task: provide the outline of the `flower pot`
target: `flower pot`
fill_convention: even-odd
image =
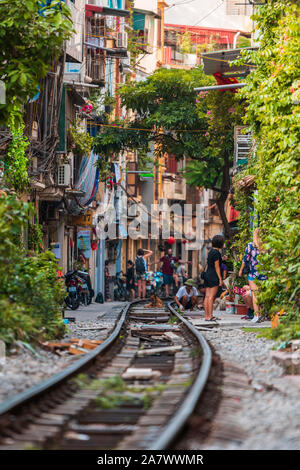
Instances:
[[[226,313],[231,314],[235,314],[235,307],[234,303],[228,302],[226,302]]]
[[[247,315],[249,310],[248,306],[247,306],[243,304],[237,304],[235,305],[236,309],[236,314],[241,315]]]

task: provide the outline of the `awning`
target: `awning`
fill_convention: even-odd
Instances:
[[[250,73],[251,68],[251,64],[247,64],[239,66],[231,66],[230,63],[238,58],[242,49],[230,49],[226,50],[204,53],[200,54],[203,61],[204,69],[204,73],[208,75],[222,74],[228,77],[233,76],[238,76],[242,74],[246,74]],[[247,48],[247,50],[257,50],[257,48]]]
[[[133,14],[143,14],[145,15],[152,16],[157,19],[160,19],[161,17],[160,15],[152,11],[148,10],[141,9],[137,8],[133,8]]]
[[[71,98],[73,103],[78,105],[79,106],[83,106],[87,103],[86,102],[82,95],[76,91],[75,87],[71,85],[67,88],[68,96],[69,94]]]
[[[133,15],[133,30],[137,31],[146,29],[145,28],[145,14],[141,13],[138,13],[134,12]]]
[[[85,5],[86,9],[86,16],[89,17],[93,16],[94,13],[97,13],[106,16],[128,17],[130,17],[130,13],[129,10],[116,9],[112,8],[105,7],[87,4]]]
[[[99,45],[94,44],[90,42],[84,42],[84,46],[85,45],[88,47],[105,51],[108,57],[113,57],[117,56],[119,58],[124,58],[128,57],[128,51],[124,48],[109,48]]]

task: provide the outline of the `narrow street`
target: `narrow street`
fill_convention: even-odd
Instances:
[[[10,466],[43,467],[45,451],[48,465],[90,468],[103,464],[133,469],[145,465],[256,465],[263,449],[269,465],[287,466],[293,451],[300,450],[300,220],[299,216],[300,8],[298,0],[89,0],[0,0],[0,458],[8,457]]]

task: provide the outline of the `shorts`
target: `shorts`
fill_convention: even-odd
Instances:
[[[248,277],[248,281],[262,280],[266,280],[267,278],[267,276],[261,275],[262,274],[256,276],[249,274],[248,273],[247,279]]]
[[[146,280],[146,273],[140,273],[136,272],[136,279],[137,281],[142,280]]]
[[[163,274],[163,281],[164,285],[168,285],[173,284],[173,275],[165,274]]]

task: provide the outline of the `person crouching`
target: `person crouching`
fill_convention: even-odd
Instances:
[[[192,279],[188,279],[184,284],[178,291],[174,299],[179,308],[183,308],[185,310],[193,310],[197,303],[199,294],[196,288],[196,282]]]

